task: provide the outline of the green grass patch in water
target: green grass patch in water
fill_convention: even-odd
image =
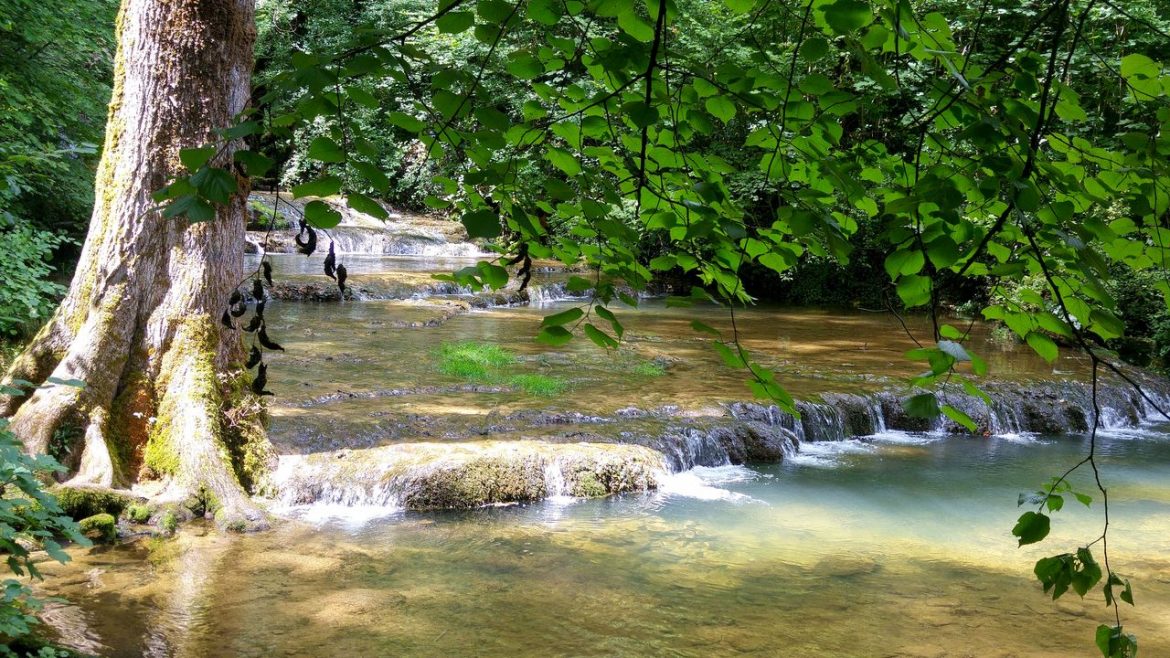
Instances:
[[[512,376],[508,380],[509,384],[531,395],[546,396],[553,396],[563,393],[568,387],[568,382],[560,378],[537,374],[521,374]]]
[[[470,342],[445,343],[440,346],[438,353],[440,372],[446,375],[467,379],[483,381],[493,379],[499,369],[515,364],[516,359],[509,351],[495,345]]]
[[[655,361],[642,361],[632,365],[629,370],[633,375],[648,377],[658,377],[663,376],[667,373],[665,366]]]
[[[437,353],[439,371],[444,375],[477,382],[510,386],[530,395],[553,396],[568,390],[569,382],[562,378],[541,374],[509,373],[505,370],[517,365],[518,360],[512,353],[496,345],[468,342],[445,343],[440,346]]]

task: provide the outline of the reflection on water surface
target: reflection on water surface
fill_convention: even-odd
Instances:
[[[76,552],[74,565],[50,566],[46,589],[71,601],[52,613],[70,642],[113,656],[651,655],[920,656],[1093,656],[1092,630],[1108,617],[1099,594],[1050,602],[1031,581],[1030,566],[1038,556],[1074,548],[1096,534],[1100,511],[1068,508],[1057,515],[1053,535],[1039,548],[1015,549],[1009,530],[1016,515],[1015,495],[1079,456],[1083,439],[950,439],[896,434],[886,439],[817,445],[811,460],[760,468],[695,469],[658,494],[424,515],[401,515],[364,523],[343,519],[287,524],[270,533],[244,537],[186,534],[174,540]],[[1103,439],[1106,476],[1114,487],[1113,568],[1133,580],[1138,607],[1124,610],[1126,625],[1139,635],[1144,656],[1170,655],[1170,436],[1152,431]]]

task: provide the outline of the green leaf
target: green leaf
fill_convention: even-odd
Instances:
[[[475,23],[475,18],[474,14],[468,11],[453,11],[446,14],[435,21],[435,25],[441,33],[446,33],[451,34],[463,32],[470,28]]]
[[[557,0],[530,0],[527,7],[527,17],[545,26],[554,26],[559,22],[561,15],[561,3]]]
[[[238,191],[238,184],[235,176],[227,170],[213,167],[204,167],[191,177],[191,182],[196,185],[199,193],[210,202],[223,204],[228,202],[233,194]]]
[[[567,310],[544,317],[541,324],[542,327],[561,326],[580,319],[584,315],[584,311],[580,307],[575,307]]]
[[[572,334],[567,330],[560,326],[549,326],[541,329],[536,338],[537,341],[554,347],[561,346],[569,342],[572,338]]]
[[[274,163],[273,160],[262,154],[257,152],[246,150],[235,151],[234,158],[244,169],[247,176],[252,177],[261,177],[268,173]]]
[[[623,104],[622,110],[639,129],[646,128],[657,123],[659,117],[658,110],[642,101],[634,101]]]
[[[955,422],[969,431],[974,432],[978,431],[978,424],[964,412],[950,405],[944,405],[939,408],[943,415]]]
[[[530,80],[539,76],[544,72],[544,66],[540,59],[525,51],[516,51],[511,54],[508,61],[505,65],[505,69],[515,77],[521,80]]]
[[[1019,539],[1019,546],[1029,545],[1043,540],[1050,533],[1050,518],[1042,513],[1029,511],[1021,515],[1011,533]]]
[[[350,208],[374,217],[381,220],[386,220],[389,216],[387,210],[373,199],[367,196],[357,193],[351,193],[347,195],[347,204]]]
[[[420,120],[403,112],[396,111],[388,114],[387,119],[389,123],[411,133],[417,134],[425,130],[426,124]]]
[[[706,99],[704,106],[709,113],[719,119],[724,123],[728,123],[735,117],[736,111],[736,107],[734,103],[723,95],[715,95]]]
[[[600,347],[608,349],[619,347],[619,343],[607,334],[590,323],[585,323],[583,326],[585,333],[590,340]]]
[[[351,161],[350,164],[376,191],[384,193],[388,191],[390,186],[390,180],[376,165],[359,161]]]
[[[479,209],[463,214],[461,221],[471,239],[482,238],[488,239],[498,237],[502,234],[502,230],[499,217],[491,209]]]
[[[500,289],[506,286],[508,281],[509,276],[507,270],[503,267],[484,261],[477,262],[477,270],[479,271],[481,280],[487,285],[495,289]]]
[[[653,41],[655,37],[655,28],[638,16],[631,5],[630,10],[624,12],[618,16],[618,24],[621,30],[635,39],[644,43],[649,43]]]
[[[906,413],[912,417],[927,419],[936,419],[940,414],[940,410],[936,396],[932,393],[924,393],[910,397],[903,402],[903,407]]]
[[[832,30],[838,34],[847,34],[867,25],[873,21],[874,17],[869,4],[860,0],[839,0],[824,8],[825,19]]]
[[[338,194],[341,190],[342,182],[340,178],[336,176],[324,176],[324,177],[295,186],[291,190],[294,199],[297,199],[308,196],[326,197]]]
[[[327,229],[332,228],[340,224],[342,218],[341,214],[327,203],[319,200],[315,200],[306,204],[304,208],[304,218],[307,223],[315,228],[322,229]]]
[[[892,281],[896,280],[899,276],[916,274],[920,272],[925,263],[925,259],[921,251],[916,249],[903,249],[895,251],[885,258],[884,266]]]
[[[736,349],[721,341],[713,342],[713,347],[720,356],[726,365],[733,368],[745,368],[746,364]]]
[[[307,152],[307,157],[321,162],[332,163],[340,163],[346,161],[346,153],[335,141],[326,136],[318,136],[311,142]]]
[[[722,339],[722,334],[718,330],[704,323],[697,320],[692,320],[690,324],[693,330],[700,332],[707,333]]]
[[[830,49],[829,43],[826,39],[819,37],[809,37],[801,45],[799,52],[801,57],[810,62],[819,60],[827,55]]]
[[[194,194],[187,194],[174,199],[162,212],[162,216],[170,218],[186,218],[191,224],[213,220],[215,216],[215,209],[203,199]]]
[[[928,304],[931,300],[931,279],[925,276],[917,275],[901,276],[896,285],[896,290],[899,296],[907,307],[913,307]]]
[[[179,154],[180,160],[185,167],[192,173],[204,166],[214,155],[217,149],[213,146],[206,146],[204,147],[180,149]]]
[[[1059,350],[1055,342],[1045,334],[1033,331],[1027,334],[1025,339],[1027,343],[1035,352],[1049,363],[1053,363],[1059,357]]]

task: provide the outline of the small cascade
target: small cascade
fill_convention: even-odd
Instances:
[[[567,497],[569,492],[561,466],[556,460],[550,460],[546,465],[544,471],[544,479],[546,496],[550,498],[559,497]]]
[[[281,456],[272,478],[272,488],[279,493],[275,504],[279,511],[291,513],[309,506],[328,506],[398,510],[466,509],[488,505],[534,501],[556,496],[591,497],[655,489],[669,467],[661,453],[647,447],[623,444],[582,443],[553,445],[538,441],[476,441],[457,443],[407,443],[363,449]]]
[[[825,403],[797,402],[797,409],[800,413],[800,431],[796,434],[803,441],[821,441],[834,440],[848,435],[846,431],[844,410],[831,403]]]
[[[568,300],[582,299],[588,296],[588,293],[569,293],[565,282],[531,283],[527,289],[527,296],[530,304],[539,305]]]
[[[846,394],[825,394],[820,402],[798,401],[799,420],[773,406],[744,403],[729,404],[730,415],[738,420],[777,426],[792,431],[801,442],[833,441],[892,432],[929,432],[953,434],[972,434],[969,430],[943,416],[931,420],[908,416],[903,405],[906,396],[883,392],[868,395]],[[1080,382],[1061,381],[1029,384],[990,384],[984,388],[991,402],[963,393],[948,392],[940,397],[940,403],[952,406],[966,413],[978,426],[977,435],[1014,435],[1023,433],[1053,435],[1087,432],[1091,427],[1094,409],[1091,386]],[[1160,418],[1156,406],[1170,413],[1170,389],[1151,378],[1140,381],[1144,398],[1127,383],[1111,383],[1098,385],[1097,404],[1100,411],[1099,428],[1105,430],[1133,428]]]
[[[730,465],[731,461],[728,452],[720,442],[715,433],[691,427],[674,432],[668,432],[660,438],[656,446],[668,459],[671,470],[677,472],[686,470],[699,466],[717,466]]]

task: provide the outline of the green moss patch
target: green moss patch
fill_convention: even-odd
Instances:
[[[512,387],[530,395],[551,396],[561,394],[569,388],[569,382],[562,378],[548,375],[531,373],[510,373],[506,371],[520,363],[512,353],[496,345],[473,342],[443,343],[437,352],[438,368],[442,374],[471,381]]]
[[[82,519],[79,523],[79,527],[82,534],[94,542],[105,543],[113,542],[117,536],[115,517],[111,514],[101,513]]]
[[[123,510],[132,504],[134,500],[131,496],[111,490],[93,487],[62,487],[53,488],[52,492],[64,512],[74,520],[78,520],[102,514],[110,515],[115,517],[121,514]]]
[[[473,342],[462,342],[458,343],[444,343],[438,350],[438,367],[440,372],[446,375],[467,379],[484,381],[495,378],[499,370],[516,363],[516,357],[500,346]]]

